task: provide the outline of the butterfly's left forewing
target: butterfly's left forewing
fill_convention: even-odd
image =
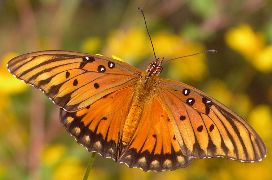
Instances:
[[[11,60],[8,64],[8,70],[18,78],[40,89],[51,99],[58,105],[69,111],[73,111],[81,109],[91,104],[102,97],[121,88],[133,83],[139,76],[139,70],[123,62],[104,57],[68,51],[42,51],[21,55]]]
[[[185,155],[190,157],[197,158],[220,157],[226,157],[232,159],[239,160],[243,162],[253,162],[262,160],[266,154],[266,149],[264,144],[261,139],[253,129],[240,117],[226,108],[226,107],[215,100],[209,97],[202,92],[185,84],[179,83],[174,81],[161,79],[160,84],[160,95],[169,115],[174,117],[175,125],[179,130],[179,134],[182,140],[181,147]]]

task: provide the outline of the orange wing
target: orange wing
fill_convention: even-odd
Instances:
[[[84,146],[90,151],[98,152],[104,157],[112,158],[116,161],[119,153],[122,149],[122,144],[119,143],[121,137],[123,124],[125,120],[131,105],[134,92],[134,87],[128,87],[123,89],[116,91],[105,96],[88,107],[76,112],[67,112],[61,109],[60,112],[60,117],[61,121],[69,132],[75,137],[77,141]]]
[[[139,124],[135,133],[130,143],[122,153],[118,161],[118,162],[127,164],[130,167],[135,167],[143,169],[145,171],[157,171],[172,170],[176,169],[180,167],[185,167],[189,165],[191,158],[184,156],[179,145],[173,129],[172,122],[169,118],[167,113],[162,106],[161,101],[158,95],[154,95],[149,102],[144,105],[142,115]]]
[[[124,163],[131,167],[135,167],[140,168],[146,171],[150,170],[154,171],[173,170],[179,167],[186,167],[190,163],[190,158],[183,156],[178,143],[175,137],[170,120],[162,106],[160,100],[157,96],[152,99],[150,103],[145,105],[139,125],[133,138],[128,146],[124,146],[121,142],[123,126],[131,106],[134,93],[133,87],[129,87],[112,93],[97,101],[89,107],[76,112],[67,112],[63,110],[60,111],[60,115],[61,121],[69,132],[75,137],[78,142],[87,148],[90,152],[97,152],[104,157],[112,158],[114,160],[120,163]]]
[[[198,158],[221,157],[226,157],[235,160],[239,160],[243,162],[250,162],[261,161],[266,155],[266,148],[261,139],[253,129],[240,117],[215,100],[209,97],[202,92],[185,84],[175,82],[175,81],[161,79],[160,88],[160,95],[167,109],[168,114],[175,119],[175,125],[179,130],[178,135],[181,139],[180,143],[183,151],[183,154],[189,157]]]
[[[73,111],[84,108],[104,96],[108,94],[131,84],[133,84],[134,80],[139,77],[140,71],[129,64],[108,58],[75,52],[65,51],[42,51],[21,55],[11,60],[8,64],[8,70],[18,78],[30,84],[43,91],[56,104],[69,111]]]

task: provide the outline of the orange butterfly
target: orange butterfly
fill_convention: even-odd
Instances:
[[[8,64],[8,70],[18,78],[41,90],[56,104],[61,107],[60,114],[61,121],[69,132],[75,137],[77,141],[92,152],[97,152],[104,157],[109,157],[120,163],[124,163],[131,167],[141,168],[145,171],[154,171],[173,170],[180,167],[186,167],[195,158],[204,158],[223,157],[244,162],[251,162],[260,161],[266,156],[266,148],[263,142],[257,134],[243,119],[220,103],[195,88],[179,82],[163,79],[158,76],[162,70],[162,59],[157,59],[150,64],[146,72],[140,70],[124,62],[105,57],[66,51],[40,51],[19,56],[11,60]]]

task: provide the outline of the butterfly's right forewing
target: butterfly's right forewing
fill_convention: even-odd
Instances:
[[[182,84],[174,81],[161,79],[160,88],[160,95],[164,105],[168,111],[169,116],[174,116],[175,124],[174,128],[178,128],[182,141],[181,148],[186,156],[197,158],[220,157],[225,157],[236,160],[239,160],[243,162],[250,162],[261,161],[266,156],[266,148],[263,142],[256,132],[240,117],[212,98],[209,97],[202,92],[185,84]]]

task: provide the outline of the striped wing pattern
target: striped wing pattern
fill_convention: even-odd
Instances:
[[[174,118],[176,127],[179,131],[181,142],[180,142],[184,155],[194,158],[202,158],[223,157],[244,162],[250,162],[261,161],[266,155],[266,148],[262,140],[252,128],[240,117],[226,108],[226,107],[215,100],[209,97],[202,92],[194,88],[187,85],[168,80],[163,80],[161,84],[161,94],[165,105],[168,109],[169,114]]]
[[[54,103],[69,111],[73,111],[84,108],[102,97],[123,87],[128,83],[134,81],[138,76],[139,70],[123,62],[98,56],[66,51],[43,51],[39,52],[31,53],[19,56],[11,60],[8,64],[8,70],[18,78],[35,87],[42,90]]]

